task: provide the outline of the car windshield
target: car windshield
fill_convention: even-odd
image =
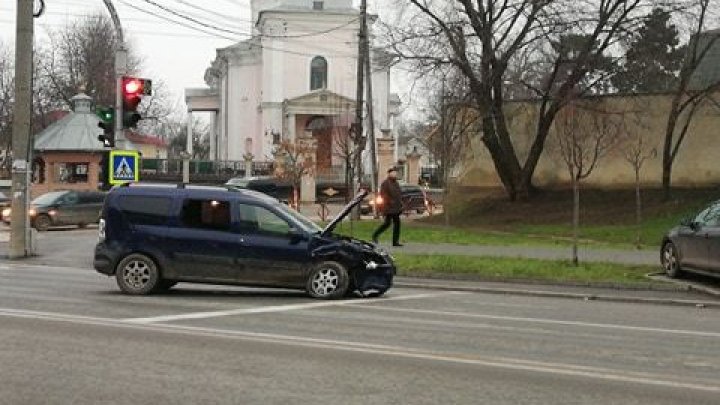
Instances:
[[[277,204],[276,207],[281,211],[289,216],[294,219],[303,231],[310,233],[318,233],[323,230],[316,224],[298,212],[289,208],[286,204]]]
[[[38,197],[32,201],[32,204],[37,205],[49,205],[54,203],[60,197],[67,192],[61,191],[63,192],[52,192],[44,194]]]

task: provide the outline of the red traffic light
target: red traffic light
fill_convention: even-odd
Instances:
[[[143,88],[143,84],[141,80],[133,78],[126,78],[124,85],[124,92],[127,94],[135,94],[142,93]]]
[[[148,79],[125,76],[122,80],[122,91],[124,96],[137,96],[152,95],[152,81]]]

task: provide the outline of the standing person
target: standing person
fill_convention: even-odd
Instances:
[[[390,225],[391,220],[393,224],[393,246],[404,246],[399,243],[400,233],[400,216],[402,212],[402,198],[400,186],[397,180],[397,168],[391,167],[387,173],[387,177],[380,186],[380,196],[382,199],[382,212],[384,216],[384,223],[373,233],[373,242],[378,244],[378,238]]]

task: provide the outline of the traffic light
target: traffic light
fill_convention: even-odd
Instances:
[[[101,119],[97,126],[103,129],[103,133],[98,136],[98,140],[103,143],[104,146],[111,148],[115,146],[115,109],[110,107],[98,107],[96,110],[96,115]]]
[[[137,78],[133,77],[122,77],[122,84],[123,110],[122,124],[124,129],[136,127],[138,121],[142,119],[141,115],[137,112],[137,108],[141,100],[142,96],[152,94],[152,81],[148,79]]]

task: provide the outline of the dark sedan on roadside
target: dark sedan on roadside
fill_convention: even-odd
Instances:
[[[89,224],[98,222],[106,193],[93,191],[54,191],[41,195],[33,200],[28,213],[33,227],[39,231],[45,231],[54,226],[76,225],[82,229]],[[2,212],[2,221],[9,225],[11,218],[11,208],[4,208]]]
[[[664,238],[661,247],[661,263],[666,274],[671,277],[677,277],[686,271],[720,278],[720,201],[716,201],[706,208],[694,217],[683,220],[680,225],[669,231]]]

